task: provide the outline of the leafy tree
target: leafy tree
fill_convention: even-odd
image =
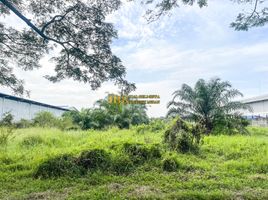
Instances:
[[[217,124],[221,124],[226,128],[231,127],[227,124],[232,123],[232,120],[241,118],[240,109],[250,109],[250,107],[238,101],[232,100],[236,97],[242,96],[242,93],[237,90],[238,89],[233,89],[231,84],[218,78],[214,78],[207,82],[203,79],[199,79],[196,83],[194,88],[193,88],[186,84],[183,84],[180,90],[175,91],[173,99],[169,102],[167,107],[169,108],[167,115],[170,116],[179,115],[185,119],[189,119],[201,124],[205,128],[207,135],[215,128]],[[239,120],[235,120],[236,123],[239,123]]]
[[[236,30],[240,31],[241,30],[246,30],[246,31],[250,28],[254,27],[263,26],[268,23],[268,9],[267,4],[265,7],[265,2],[268,2],[265,0],[232,0],[232,1],[237,3],[252,4],[253,8],[250,12],[239,13],[235,21],[230,24],[230,26]],[[154,9],[151,9],[147,10],[147,13],[148,21],[154,21],[160,18],[161,16],[169,14],[173,9],[177,8],[181,5],[189,5],[191,6],[197,3],[199,7],[202,8],[208,5],[208,0],[148,0],[144,2],[146,3],[144,4],[154,4]]]
[[[10,24],[0,22],[0,85],[10,87],[15,93],[24,94],[25,90],[23,86],[23,81],[17,78],[13,72],[13,68],[14,64],[24,70],[30,70],[41,67],[39,63],[40,59],[45,55],[51,54],[58,50],[60,54],[55,54],[52,58],[55,64],[55,75],[46,77],[49,81],[56,82],[68,78],[89,84],[93,90],[100,87],[103,82],[110,80],[121,87],[124,92],[128,92],[135,89],[135,85],[130,83],[125,80],[126,71],[120,59],[112,53],[110,46],[113,39],[117,37],[117,33],[112,24],[105,21],[107,15],[120,8],[120,0],[26,0],[0,0],[0,17],[6,17],[14,13],[22,20],[24,21],[26,26],[21,30],[15,27],[9,26]],[[31,15],[31,19],[26,18]]]

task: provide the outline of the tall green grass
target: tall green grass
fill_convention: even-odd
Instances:
[[[228,136],[222,135],[205,137],[199,154],[184,154],[168,151],[162,143],[163,132],[147,132],[140,134],[133,130],[120,130],[113,128],[106,131],[97,131],[93,130],[83,131],[70,131],[64,132],[57,129],[36,128],[22,129],[15,130],[14,136],[5,148],[0,147],[0,199],[268,199],[268,128],[249,128],[250,135],[242,135]],[[121,158],[125,163],[127,152],[123,151],[123,144],[144,144],[145,148],[158,144],[162,151],[162,156],[134,165],[132,172],[125,174],[113,173],[109,170],[94,170],[78,176],[63,176],[43,179],[34,177],[34,174],[40,165],[46,161],[62,155],[70,155],[77,158],[84,151],[95,149],[102,149],[110,153],[112,158],[118,158],[115,164],[119,170],[122,165]],[[169,163],[176,167],[170,168]]]

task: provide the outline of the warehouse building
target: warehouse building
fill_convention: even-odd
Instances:
[[[1,117],[6,113],[11,113],[14,117],[14,121],[18,121],[21,119],[27,119],[29,120],[34,118],[35,114],[42,111],[46,111],[50,112],[56,116],[61,116],[65,111],[69,111],[69,109],[61,107],[55,106],[26,99],[1,93],[0,94],[0,117]]]
[[[261,95],[263,96],[259,96],[243,100],[242,102],[248,105],[252,108],[252,111],[243,111],[243,115],[252,122],[252,125],[267,126],[268,126],[268,95]]]

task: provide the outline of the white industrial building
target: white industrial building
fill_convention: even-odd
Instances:
[[[17,121],[21,119],[27,119],[29,120],[34,118],[35,114],[41,111],[46,111],[50,112],[56,116],[61,116],[64,112],[70,110],[65,108],[51,105],[34,101],[18,97],[0,93],[0,118],[7,112],[11,113],[14,117],[14,121]]]
[[[268,95],[261,95],[263,96],[259,96],[243,100],[242,102],[248,105],[252,108],[252,111],[243,111],[243,115],[248,119],[252,121],[252,125],[256,125],[267,126],[268,124]]]

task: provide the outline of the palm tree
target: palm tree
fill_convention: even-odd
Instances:
[[[114,124],[119,126],[119,128],[128,128],[130,124],[135,125],[136,125],[149,122],[149,119],[146,112],[147,108],[145,105],[128,104],[120,103],[111,103],[108,101],[108,97],[105,98],[97,101],[95,104],[99,109],[104,110],[107,112],[107,116],[111,116],[113,118],[113,122]]]
[[[223,81],[219,78],[215,78],[206,82],[205,80],[201,79],[198,80],[193,88],[186,84],[183,84],[180,90],[175,91],[173,94],[173,99],[168,103],[167,107],[169,108],[167,116],[171,116],[180,115],[181,118],[192,120],[195,122],[199,123],[205,128],[207,135],[211,132],[215,126],[215,124],[223,121],[227,119],[236,119],[241,115],[240,111],[243,109],[250,109],[250,107],[244,104],[239,101],[233,101],[234,98],[243,96],[239,90],[232,88],[232,85],[228,81]]]

